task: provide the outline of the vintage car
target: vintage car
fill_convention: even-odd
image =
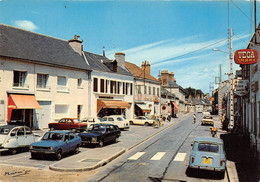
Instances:
[[[53,122],[48,124],[48,125],[51,131],[52,130],[72,130],[74,132],[79,131],[83,131],[87,129],[87,123],[84,123],[75,118],[63,118],[61,119],[57,122]]]
[[[139,116],[135,117],[134,119],[132,119],[129,121],[131,125],[135,124],[138,125],[142,125],[149,126],[154,124],[155,120],[149,118],[144,116]]]
[[[71,131],[47,131],[40,141],[32,143],[29,148],[31,153],[31,158],[37,158],[38,155],[50,155],[54,156],[57,160],[61,159],[64,153],[72,152],[77,153],[79,152],[79,148],[81,140],[81,139],[78,135],[78,134]]]
[[[192,151],[190,155],[189,162],[189,166],[187,166],[191,169],[199,169],[215,171],[219,171],[223,173],[224,175],[226,164],[226,155],[224,150],[223,141],[222,139],[211,137],[197,137],[192,145],[193,146]]]
[[[87,123],[88,129],[91,125],[92,124],[107,124],[107,123],[103,118],[99,117],[86,117],[88,118],[83,118],[82,121],[83,123]]]
[[[28,148],[30,144],[40,139],[40,136],[38,135],[33,134],[33,133],[29,127],[25,126],[7,125],[3,125],[5,126],[0,126],[0,151],[9,150],[12,154],[16,154],[18,150],[26,147],[27,148]]]
[[[113,141],[116,143],[118,142],[118,139],[121,134],[121,133],[120,129],[116,126],[111,124],[92,124],[89,129],[88,132],[85,132],[79,133],[79,137],[80,136],[82,141],[81,142],[82,145],[89,144],[98,144],[99,147],[103,147],[104,143],[108,142]]]
[[[201,124],[202,125],[209,125],[214,126],[214,121],[212,116],[210,115],[205,115],[202,117]]]
[[[119,115],[112,115],[108,116],[104,116],[103,118],[106,123],[115,125],[119,127],[119,129],[129,129],[129,121],[126,120],[123,116]]]

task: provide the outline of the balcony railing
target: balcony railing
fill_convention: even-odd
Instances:
[[[37,90],[50,91],[51,89],[51,87],[50,86],[42,85],[37,85]]]
[[[69,90],[70,92],[69,87],[63,86],[57,86],[57,91],[64,92],[69,92]]]

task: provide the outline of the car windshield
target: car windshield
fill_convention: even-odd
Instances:
[[[96,133],[105,132],[106,126],[98,125],[91,125],[88,131]]]
[[[6,128],[0,128],[0,134],[4,134],[7,135],[10,131],[10,129]]]
[[[57,133],[47,132],[43,137],[42,139],[45,140],[56,140],[54,141],[62,140],[64,135],[65,134],[59,133]]]
[[[205,119],[213,119],[213,117],[209,115],[205,115],[204,118]]]
[[[217,144],[207,143],[199,143],[198,148],[199,151],[210,152],[218,152],[218,145]]]
[[[105,120],[103,118],[99,117],[97,118],[100,122],[104,122]]]
[[[118,117],[117,119],[118,121],[122,121],[124,120],[120,117]]]

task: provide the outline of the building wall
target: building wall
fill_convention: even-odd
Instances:
[[[91,78],[90,93],[90,100],[91,106],[89,107],[90,109],[90,116],[95,117],[97,116],[97,100],[101,97],[110,97],[114,99],[112,100],[121,100],[130,103],[131,107],[128,109],[126,109],[126,116],[128,119],[132,119],[134,114],[134,92],[135,88],[133,78],[134,80],[134,78],[130,76],[126,76],[115,73],[110,73],[97,71],[93,70],[91,74]],[[109,83],[107,93],[101,93],[100,90],[100,80],[102,79],[112,81],[121,82],[132,84],[132,96],[130,93],[130,84],[128,90],[128,94],[123,94],[122,86],[121,84],[120,93],[118,94],[112,93],[111,95],[110,90],[110,85]],[[94,77],[98,79],[98,91],[96,92],[93,91],[93,81]]]
[[[88,113],[88,86],[89,82],[88,77],[88,72],[84,71],[65,68],[60,68],[52,66],[42,65],[26,62],[14,60],[10,60],[1,58],[0,61],[1,65],[0,70],[1,85],[0,98],[4,103],[2,107],[5,107],[4,116],[0,114],[0,121],[7,121],[7,111],[8,97],[7,93],[28,94],[35,94],[36,100],[40,103],[45,101],[51,104],[49,108],[50,122],[60,119],[62,117],[77,117],[77,109],[78,105],[82,106],[80,118],[86,117]],[[14,70],[19,71],[26,71],[25,87],[13,87]],[[47,88],[37,88],[37,73],[44,74],[48,74]],[[62,76],[66,77],[67,83],[66,87],[61,90],[59,88],[58,90],[57,79],[58,76]],[[35,119],[39,122],[41,122],[40,116],[48,113],[42,113],[38,108],[35,112]],[[60,106],[67,106],[67,110],[66,113],[58,113],[56,108]],[[78,78],[82,79],[82,85],[78,88]],[[43,127],[47,127],[46,125]]]

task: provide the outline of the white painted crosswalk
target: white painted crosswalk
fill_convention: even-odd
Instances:
[[[157,154],[156,152],[150,160],[154,161],[158,161],[162,159],[166,153],[167,152],[157,152]],[[130,160],[137,160],[142,157],[142,156],[146,154],[146,152],[138,152],[132,156],[127,159]],[[184,161],[186,157],[186,153],[177,153],[177,154],[174,159],[174,161]]]

